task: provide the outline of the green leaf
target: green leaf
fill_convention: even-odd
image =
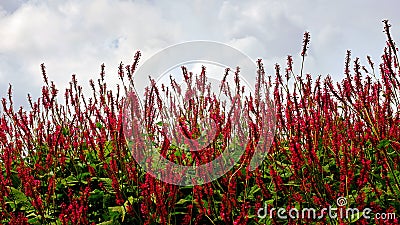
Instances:
[[[186,212],[174,211],[176,212],[171,212],[170,215],[185,215],[188,213]]]
[[[24,193],[17,189],[13,187],[10,187],[10,191],[12,196],[13,196],[14,199],[17,204],[22,203],[29,203],[29,201],[27,197]]]
[[[359,212],[355,214],[352,214],[350,217],[350,223],[353,223],[357,221],[363,216],[363,212]]]
[[[125,217],[126,211],[124,208],[124,206],[115,206],[113,207],[108,207],[108,208],[111,212],[115,212],[119,213],[122,217],[122,222],[123,222]]]
[[[35,224],[39,225],[40,224],[39,217],[33,217],[35,218],[28,219],[28,223],[31,224]]]
[[[182,156],[182,152],[180,150],[176,150],[178,151],[175,151],[174,155],[179,158],[183,157]]]
[[[255,194],[261,190],[262,189],[257,186],[259,185],[254,185],[251,189],[248,194],[248,198],[251,199],[255,199]]]
[[[123,206],[115,206],[113,207],[108,207],[109,210],[113,212],[118,212],[122,213],[123,209],[124,211]]]
[[[143,199],[140,197],[144,197],[143,196],[137,197],[136,198],[132,196],[129,196],[127,201],[126,201],[124,205],[127,206],[128,204],[128,203],[132,205],[136,203],[141,202],[139,201]]]
[[[102,129],[104,127],[100,122],[96,122],[96,126],[98,129]]]
[[[74,186],[80,182],[72,175],[68,177],[67,178],[62,180],[61,182],[66,186]]]
[[[69,134],[69,128],[67,127],[63,127],[62,129],[62,133],[64,136],[68,136]]]
[[[386,140],[385,138],[385,140],[381,140],[378,145],[377,147],[380,148],[385,148],[389,146],[390,144],[390,140]]]
[[[113,150],[113,143],[111,141],[107,141],[105,144],[104,155],[106,158]]]
[[[104,192],[98,189],[96,189],[90,193],[89,200],[95,201],[99,201],[103,199],[104,195]]]
[[[12,183],[13,186],[15,187],[19,187],[21,184],[21,182],[18,175],[18,172],[12,170],[11,172],[11,176],[10,176]]]
[[[133,200],[136,200],[132,197],[134,196],[129,196],[128,199],[129,203],[132,204],[136,201]]]
[[[86,151],[86,159],[87,159],[89,163],[93,163],[96,159],[97,158],[97,154],[93,151]],[[95,168],[95,165],[93,164],[89,164],[94,168]]]
[[[114,225],[115,224],[114,221],[107,221],[103,222],[96,225]]]
[[[83,172],[85,173],[80,173],[77,175],[77,179],[80,180],[81,180],[82,183],[87,184],[87,183],[86,179],[91,176],[89,172]]]
[[[112,180],[109,178],[99,178],[99,181],[103,182],[104,185],[105,183],[105,187],[107,191],[112,192],[113,192],[112,184]]]
[[[191,202],[191,200],[185,199],[181,199],[177,202],[175,203],[178,204],[185,204],[187,202]]]

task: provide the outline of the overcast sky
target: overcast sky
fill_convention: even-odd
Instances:
[[[163,48],[185,41],[196,40],[211,40],[228,44],[244,52],[254,59],[263,58],[267,72],[273,73],[274,63],[284,64],[287,55],[294,55],[296,65],[301,64],[299,57],[304,30],[311,32],[311,44],[307,58],[305,71],[315,75],[331,75],[337,80],[342,79],[345,51],[351,48],[353,55],[363,59],[370,54],[377,64],[385,44],[382,20],[389,19],[392,25],[392,34],[398,43],[400,38],[400,0],[378,1],[374,0],[332,1],[325,0],[305,1],[294,0],[242,1],[214,1],[210,0],[178,1],[80,0],[66,0],[62,1],[46,0],[0,0],[0,96],[5,97],[9,82],[13,85],[14,98],[17,105],[25,105],[27,93],[31,93],[36,99],[39,95],[42,79],[39,64],[45,63],[49,78],[55,81],[59,89],[65,90],[72,74],[76,74],[80,83],[87,88],[89,79],[97,79],[101,63],[105,63],[107,73],[111,82],[117,82],[117,68],[120,61],[130,64],[136,50],[142,50],[143,61]]]

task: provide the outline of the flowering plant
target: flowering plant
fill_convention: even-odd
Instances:
[[[105,65],[101,66],[100,78],[96,81],[90,80],[93,96],[87,97],[74,76],[64,94],[65,104],[57,101],[58,91],[53,82],[49,81],[43,63],[41,67],[44,83],[41,97],[35,101],[28,95],[31,110],[14,109],[11,86],[7,99],[3,97],[0,121],[0,221],[4,224],[266,224],[370,224],[397,224],[399,219],[382,220],[361,218],[360,214],[347,218],[330,218],[326,216],[316,221],[306,218],[278,219],[275,211],[271,217],[259,218],[256,211],[264,206],[302,209],[312,207],[318,209],[333,205],[338,197],[345,197],[352,208],[371,208],[373,213],[399,213],[400,205],[400,68],[397,48],[390,34],[388,21],[383,22],[388,41],[378,68],[368,56],[369,68],[361,65],[358,57],[352,61],[350,50],[346,54],[344,77],[341,83],[335,84],[330,77],[313,81],[311,75],[294,74],[292,57],[288,56],[287,65],[282,73],[280,65],[276,65],[274,78],[265,74],[262,60],[257,61],[258,68],[256,90],[252,95],[244,96],[239,79],[231,87],[223,80],[220,91],[232,102],[232,111],[210,91],[205,78],[206,68],[197,76],[181,68],[190,94],[180,92],[180,86],[171,78],[172,91],[152,84],[144,95],[145,105],[140,105],[133,78],[141,53],[136,53],[133,64],[125,66],[121,63],[117,72],[122,84],[112,91],[105,82]],[[143,130],[149,142],[164,158],[181,165],[199,165],[211,161],[224,152],[231,141],[240,139],[245,151],[233,168],[214,181],[200,185],[180,186],[163,182],[144,170],[133,157],[135,149],[148,144],[127,137],[139,129]],[[263,124],[269,122],[259,115],[274,102],[275,134],[262,164],[252,172],[248,165],[259,141]],[[190,145],[187,140],[199,137],[202,129],[198,121],[204,117],[216,129],[212,140],[201,153],[185,153],[182,149]],[[169,97],[173,92],[177,98],[170,98],[171,112],[176,118],[184,138],[176,136],[173,143],[166,137],[161,96]],[[239,109],[246,113],[248,130],[235,130],[228,121]],[[302,53],[303,65],[310,39],[309,33],[305,33]],[[126,106],[130,106],[128,116],[130,126],[126,126]],[[240,99],[241,108],[235,108],[235,99]],[[235,77],[240,75],[239,67],[235,72]],[[242,132],[248,135],[244,142]]]

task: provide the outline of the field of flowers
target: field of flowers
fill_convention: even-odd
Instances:
[[[399,52],[389,31],[391,25],[384,20],[384,30],[387,37],[387,46],[384,50],[381,64],[376,64],[367,56],[368,65],[364,66],[348,51],[345,58],[344,77],[340,83],[334,83],[330,77],[312,79],[310,74],[297,73],[292,69],[293,61],[289,55],[285,69],[276,64],[274,76],[265,74],[262,60],[257,61],[258,69],[255,91],[251,96],[245,96],[238,78],[233,85],[222,80],[220,92],[232,101],[231,110],[211,92],[205,78],[206,67],[197,75],[182,68],[185,83],[190,94],[180,92],[180,86],[171,78],[171,89],[152,85],[146,89],[144,104],[139,103],[133,78],[141,55],[137,51],[132,65],[119,65],[118,75],[122,83],[114,92],[105,83],[105,68],[102,64],[99,80],[91,80],[92,96],[85,96],[74,75],[68,89],[61,93],[47,77],[45,67],[41,65],[44,84],[41,97],[35,101],[29,97],[30,109],[16,109],[13,105],[11,85],[7,97],[2,99],[0,121],[0,224],[7,224],[202,224],[399,224],[399,218],[375,219],[376,214],[400,215],[400,77]],[[132,156],[134,150],[146,146],[139,137],[127,138],[135,135],[135,130],[143,130],[151,145],[170,161],[185,166],[201,165],[211,161],[224,152],[231,141],[246,138],[244,144],[245,152],[231,170],[219,178],[209,183],[191,186],[179,186],[160,181],[142,168]],[[182,151],[183,146],[169,140],[163,128],[163,104],[160,97],[167,97],[176,96],[172,109],[180,126],[180,132],[189,139],[198,137],[201,129],[198,124],[201,118],[209,118],[215,125],[216,132],[214,137],[201,153]],[[262,127],[273,122],[275,128],[271,147],[266,150],[265,159],[256,170],[251,171],[248,166],[263,133]],[[314,208],[318,218],[310,218],[310,213],[282,219],[278,215],[278,210],[266,210],[271,208],[296,209]],[[239,132],[231,126],[230,119],[239,109],[247,115],[247,129]],[[321,209],[330,207],[345,208],[358,208],[360,212],[348,217],[341,216],[333,217]],[[303,65],[310,40],[310,33],[305,33],[303,41]],[[274,121],[266,121],[264,115],[274,104]],[[370,218],[365,218],[361,212],[366,208],[371,208]],[[337,199],[345,197],[346,204],[339,205]],[[64,94],[65,103],[57,100],[59,94]],[[240,99],[241,108],[235,108],[236,99]],[[233,76],[239,76],[241,71],[237,68]],[[260,216],[260,211],[268,216]]]

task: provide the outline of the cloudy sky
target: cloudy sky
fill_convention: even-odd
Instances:
[[[4,98],[9,84],[13,84],[14,98],[17,105],[25,105],[27,93],[31,93],[36,99],[39,95],[42,79],[39,64],[45,63],[49,77],[56,82],[58,88],[62,90],[66,88],[72,74],[76,74],[80,83],[87,88],[88,80],[98,78],[100,64],[105,63],[107,73],[111,82],[117,82],[117,67],[121,61],[127,64],[131,63],[135,51],[141,49],[144,61],[153,54],[171,45],[190,40],[210,40],[225,43],[242,51],[255,60],[259,57],[263,59],[268,73],[273,73],[274,63],[285,63],[285,59],[288,54],[295,56],[295,65],[301,64],[299,57],[304,30],[311,32],[311,44],[305,71],[315,75],[331,75],[337,80],[342,79],[343,64],[346,50],[351,49],[354,56],[358,56],[364,60],[366,55],[371,55],[377,64],[386,41],[381,20],[389,19],[392,25],[392,34],[399,43],[400,36],[400,2],[396,0],[386,0],[382,1],[370,0],[335,1],[321,0],[310,1],[290,0],[219,1],[207,0],[179,1],[81,0],[0,0],[0,96]]]

